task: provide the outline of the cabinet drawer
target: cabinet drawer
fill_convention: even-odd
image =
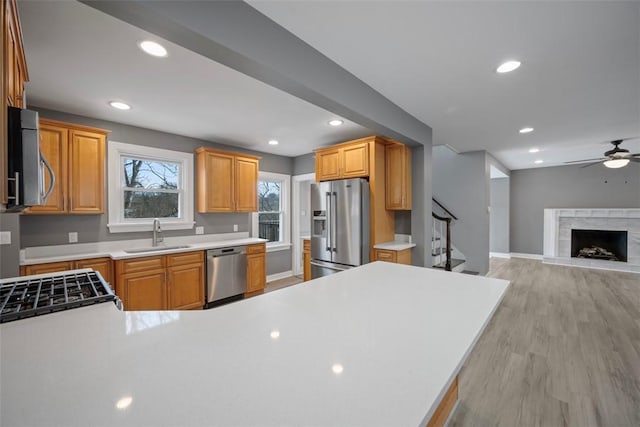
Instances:
[[[55,272],[59,272],[73,269],[72,261],[62,261],[64,262],[59,262],[40,264],[29,265],[21,267],[21,275],[29,275],[51,273]]]
[[[395,251],[385,250],[376,249],[376,260],[380,261],[395,262],[396,262],[396,255],[397,255]]]
[[[262,253],[265,253],[266,249],[266,245],[263,243],[259,244],[248,245],[247,248],[247,255]]]
[[[119,265],[118,274],[125,274],[143,271],[161,269],[165,268],[165,260],[163,256],[157,256],[155,257],[150,257],[138,258],[127,260],[123,260],[119,261]]]
[[[180,253],[167,255],[167,266],[173,266],[191,264],[202,263],[204,260],[204,251],[198,251],[196,252]]]

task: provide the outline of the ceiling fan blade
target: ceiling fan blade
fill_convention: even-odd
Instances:
[[[603,163],[600,161],[591,163],[581,166],[581,168],[584,168],[595,165]]]
[[[592,161],[599,161],[606,160],[606,158],[597,158],[595,159],[586,159],[574,161],[570,161],[564,162],[565,164],[580,163]]]
[[[635,162],[640,163],[640,157],[631,157],[633,158],[629,158],[629,159],[631,162]]]

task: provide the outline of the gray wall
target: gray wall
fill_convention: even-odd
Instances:
[[[293,158],[293,171],[292,175],[301,175],[315,172],[315,153],[310,153],[304,155]]]
[[[509,184],[510,178],[495,178],[490,180],[490,252],[506,253],[510,253],[509,234],[509,194],[510,196]]]
[[[20,240],[20,229],[19,214],[15,213],[0,213],[0,231],[7,231],[11,232],[11,245],[0,245],[0,278],[14,277],[19,275],[19,262]]]
[[[447,207],[459,219],[452,224],[452,244],[458,248],[466,257],[466,269],[478,272],[483,275],[488,272],[489,264],[489,167],[486,152],[480,151],[457,154],[445,146],[435,146],[433,150],[433,196]]]
[[[510,204],[511,208],[510,246],[511,252],[535,254],[543,254],[543,208],[640,208],[640,164],[632,163],[625,167],[618,169],[609,169],[600,164],[584,168],[580,165],[572,165],[512,171],[511,176]]]
[[[286,157],[242,149],[235,147],[163,132],[44,109],[32,106],[31,108],[40,112],[41,117],[102,128],[112,131],[108,136],[109,140],[133,144],[193,153],[197,147],[206,146],[257,155],[261,157],[259,170],[291,175],[294,159]],[[21,247],[68,244],[68,232],[78,232],[78,243],[150,238],[149,232],[120,233],[109,233],[107,226],[108,214],[100,215],[22,215],[20,222],[21,226],[20,241]],[[250,214],[244,213],[202,214],[195,212],[194,219],[197,226],[203,226],[206,234],[213,234],[233,232],[233,225],[238,224],[238,231],[249,231]],[[267,268],[276,272],[291,270],[291,251],[280,251],[272,262],[272,253],[267,254]],[[194,235],[195,229],[190,230],[177,230],[163,232],[167,236]],[[288,263],[282,261],[284,252],[290,254]]]

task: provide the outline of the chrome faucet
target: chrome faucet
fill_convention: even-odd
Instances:
[[[159,244],[157,243],[163,242],[164,239],[162,235],[162,232],[159,219],[158,218],[154,218],[153,223],[153,231],[152,246],[155,247]]]

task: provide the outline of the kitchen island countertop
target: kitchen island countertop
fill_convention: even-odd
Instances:
[[[320,425],[325,426],[423,426],[429,419],[498,306],[508,285],[507,281],[382,262],[377,262],[210,310],[201,311],[119,312],[111,302],[0,324],[0,390],[0,425],[15,426],[63,425],[254,426]]]

